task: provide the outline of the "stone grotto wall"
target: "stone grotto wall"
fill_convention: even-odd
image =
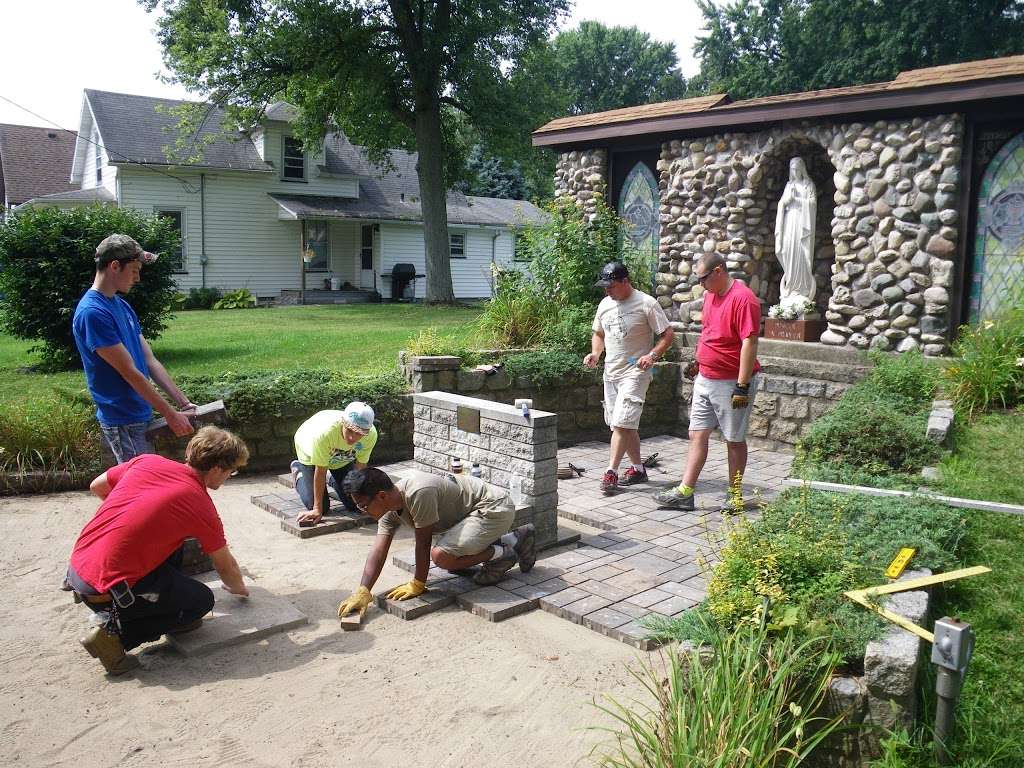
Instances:
[[[595,195],[607,196],[607,177],[608,169],[607,152],[603,149],[598,148],[584,151],[574,151],[559,155],[556,167],[554,184],[557,197],[569,197],[577,201],[591,220],[596,214],[596,206]]]
[[[776,302],[781,272],[774,255],[775,212],[793,156],[804,156],[817,187],[818,207],[815,273],[820,285],[819,305],[829,325],[820,340],[831,345],[904,351],[920,347],[929,356],[946,353],[951,320],[949,290],[953,287],[958,239],[962,236],[957,204],[961,181],[960,165],[963,125],[958,114],[860,123],[795,122],[753,133],[729,133],[665,142],[660,153],[661,235],[656,294],[677,330],[699,330],[702,292],[693,275],[694,262],[705,253],[717,251],[725,257],[730,274],[747,282],[766,306]],[[577,199],[584,207],[607,182],[607,162],[602,149],[562,154],[556,174],[556,193]]]

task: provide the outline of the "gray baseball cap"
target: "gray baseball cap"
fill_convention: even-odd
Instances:
[[[112,234],[103,240],[97,247],[95,254],[95,261],[97,265],[102,266],[106,265],[113,261],[128,261],[139,260],[144,265],[151,264],[157,260],[157,254],[146,251],[132,237],[122,234]]]

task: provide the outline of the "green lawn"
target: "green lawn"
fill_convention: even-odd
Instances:
[[[1018,473],[1024,465],[1024,411],[987,413],[970,424],[954,426],[954,453],[942,462],[943,481],[940,487],[942,492],[954,496],[979,499],[1024,505],[1024,486]]]
[[[153,342],[154,352],[173,375],[317,367],[363,373],[395,367],[398,351],[422,329],[434,326],[444,335],[468,333],[481,310],[467,307],[436,307],[406,304],[370,304],[364,305],[304,306],[265,309],[179,312],[162,336]],[[31,344],[0,333],[0,402],[9,403],[45,395],[57,387],[78,389],[85,386],[81,371],[47,375],[23,370],[35,361],[27,351]]]

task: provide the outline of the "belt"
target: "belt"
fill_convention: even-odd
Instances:
[[[79,597],[85,602],[91,604],[104,604],[112,602],[112,599],[109,593],[103,593],[94,595],[79,594]]]

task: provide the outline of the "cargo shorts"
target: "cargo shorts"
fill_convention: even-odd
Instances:
[[[758,372],[752,377],[749,388],[750,402],[746,408],[733,409],[731,400],[736,381],[731,379],[708,379],[699,373],[694,382],[690,413],[689,431],[698,431],[720,429],[724,440],[737,443],[745,441],[754,400],[761,382],[761,376]]]
[[[637,376],[633,375],[617,380],[604,379],[604,418],[607,425],[611,428],[639,429],[639,427],[647,391],[654,375],[649,371]]]
[[[440,534],[436,537],[435,545],[450,555],[457,557],[479,554],[511,530],[515,515],[515,509],[507,494],[495,498],[488,504],[472,511],[468,516]]]

